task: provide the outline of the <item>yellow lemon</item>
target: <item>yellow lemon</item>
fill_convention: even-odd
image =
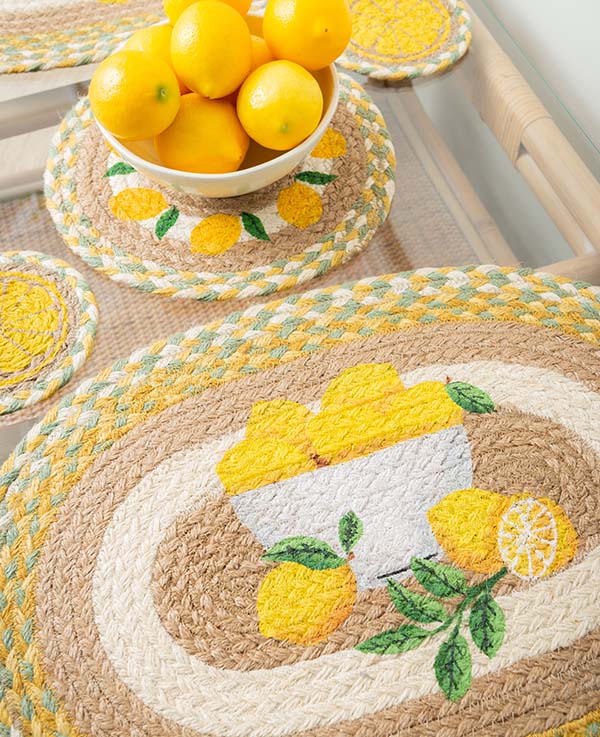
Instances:
[[[252,34],[251,36],[252,52],[252,62],[251,71],[252,71],[265,64],[274,60],[274,58],[269,48],[264,39],[259,36]]]
[[[164,6],[165,12],[171,23],[174,24],[183,12],[191,5],[199,1],[200,0],[164,0]],[[245,15],[250,8],[251,0],[221,0],[232,7],[240,13],[240,14]]]
[[[242,225],[239,217],[220,213],[209,216],[195,226],[191,234],[191,252],[212,256],[224,253],[237,243],[241,235]]]
[[[284,562],[269,572],[260,584],[257,601],[260,633],[264,636],[303,645],[315,644],[324,640],[348,618],[356,601],[356,580],[353,572],[348,564],[333,569],[313,570],[295,562]]]
[[[345,370],[330,382],[321,400],[321,410],[343,405],[363,403],[376,403],[385,397],[405,389],[396,369],[390,364],[361,364]]]
[[[542,577],[558,570],[568,563],[576,554],[578,541],[576,531],[563,509],[549,498],[519,498],[511,504],[500,520],[498,531],[498,546],[499,552],[506,566],[512,573],[529,580]]]
[[[304,229],[319,222],[323,213],[323,205],[320,196],[312,188],[295,181],[292,185],[281,190],[278,196],[277,203],[278,213],[283,220],[300,229]]]
[[[249,29],[242,16],[230,6],[216,0],[203,0],[191,5],[180,15],[173,28],[171,47],[172,60],[178,76],[191,90],[211,99],[224,97],[237,89],[248,75],[252,65],[252,47]]]
[[[502,516],[511,505],[511,497],[496,493],[475,488],[451,492],[427,512],[427,517],[435,538],[450,559],[460,567],[480,573],[492,574],[501,569],[504,564],[498,549],[498,529]]]
[[[91,81],[89,92],[92,111],[99,123],[116,136],[125,140],[139,140],[151,138],[166,129],[174,119],[179,108],[180,100],[179,84],[174,72],[166,62],[159,58],[143,52],[127,50],[119,52],[103,61],[96,70]]]
[[[134,33],[128,40],[122,49],[127,50],[141,51],[160,58],[164,61],[174,70],[171,57],[171,44],[172,26],[168,25],[156,25],[141,29]],[[189,91],[179,79],[178,82],[181,95]]]
[[[269,0],[265,12],[263,25],[264,37],[275,57],[296,62],[309,70],[318,70],[331,64],[342,54],[350,40],[352,33],[352,22],[347,0]]]
[[[149,219],[158,215],[168,207],[168,203],[160,192],[149,188],[129,188],[110,198],[109,202],[109,206],[115,217],[121,220],[139,221]]]
[[[445,385],[440,382],[424,382],[402,392],[393,393],[381,402],[335,405],[323,410],[310,421],[308,427],[309,436],[316,453],[330,463],[338,463],[368,454],[402,441],[443,430],[462,423],[463,410],[450,399],[445,390]]]
[[[248,135],[264,147],[276,150],[288,150],[305,140],[316,128],[320,122],[323,110],[323,95],[318,83],[313,76],[299,65],[289,61],[275,61],[263,65],[250,74],[241,87],[237,102],[238,116]]]
[[[199,173],[224,173],[236,171],[243,161],[249,146],[249,140],[238,120],[233,105],[225,100],[209,100],[199,95],[191,93],[182,97],[179,112],[169,128],[156,137],[156,149],[162,163],[170,168]]]
[[[228,495],[235,495],[317,469],[316,463],[304,452],[291,443],[282,440],[260,437],[242,441],[227,452],[216,466],[217,473]]]
[[[311,156],[324,159],[337,158],[344,156],[347,151],[347,142],[343,135],[339,132],[329,127],[325,133],[322,139],[312,152]]]
[[[303,405],[292,401],[280,399],[282,400],[261,401],[254,404],[247,425],[246,434],[247,438],[279,438],[310,452],[310,444],[307,432],[307,423],[313,415],[311,411]]]

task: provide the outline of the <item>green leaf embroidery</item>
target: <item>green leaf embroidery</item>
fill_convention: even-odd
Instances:
[[[344,565],[348,562],[336,554],[328,544],[315,538],[300,536],[285,539],[277,543],[262,556],[263,560],[275,562],[295,562],[313,570],[335,569]]]
[[[255,238],[260,240],[269,241],[271,240],[266,231],[262,222],[259,217],[251,213],[243,212],[241,215],[243,225],[246,231]]]
[[[455,597],[466,592],[467,588],[467,584],[465,576],[460,570],[429,560],[416,558],[412,558],[411,563],[411,569],[417,580],[427,591],[435,596],[442,598],[448,598]]]
[[[409,619],[423,623],[444,622],[448,616],[446,609],[439,602],[432,598],[412,591],[389,578],[387,582],[388,588],[388,592],[393,603],[397,610]]]
[[[407,624],[395,629],[386,631],[375,636],[356,646],[359,651],[366,653],[372,653],[382,655],[389,655],[403,653],[417,648],[430,636],[430,632],[413,624]]]
[[[349,554],[356,545],[362,536],[363,532],[363,523],[353,511],[350,511],[342,517],[339,523],[339,537],[340,543],[344,551]]]
[[[103,177],[111,177],[117,175],[124,175],[132,173],[136,171],[134,167],[124,162],[118,162],[111,166],[107,171]]]
[[[434,665],[437,681],[447,698],[454,702],[463,697],[470,688],[472,677],[472,662],[467,640],[459,633],[458,626],[446,642],[441,645]]]
[[[305,171],[296,175],[296,180],[316,185],[325,185],[337,179],[337,175],[334,175],[323,173],[316,171]]]
[[[497,653],[503,642],[505,631],[505,616],[503,611],[493,598],[490,593],[484,592],[473,606],[470,613],[469,624],[472,639],[480,650],[491,659]]]
[[[452,401],[465,410],[472,413],[483,414],[491,413],[495,411],[495,407],[494,403],[488,394],[484,391],[476,387],[466,383],[460,382],[452,382],[446,385],[446,390]]]
[[[180,213],[176,206],[174,206],[162,214],[156,224],[155,232],[158,238],[162,239],[166,234],[174,225],[177,221]]]

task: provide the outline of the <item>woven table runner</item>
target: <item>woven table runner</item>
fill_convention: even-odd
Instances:
[[[1,721],[24,736],[146,734],[233,737],[368,735],[372,737],[443,734],[452,737],[587,737],[597,733],[600,643],[600,290],[543,274],[484,266],[384,276],[259,306],[142,349],[83,384],[26,436],[0,471],[2,535],[0,578],[0,659],[2,666]]]
[[[95,299],[83,277],[65,262],[31,251],[0,251],[0,415],[16,413],[50,396],[69,381],[75,372],[83,365],[92,349],[98,315]]]
[[[93,119],[87,98],[80,101],[63,122],[54,140],[44,180],[49,210],[68,246],[89,264],[120,283],[170,297],[216,300],[268,295],[317,277],[361,252],[386,218],[393,198],[395,158],[391,139],[379,110],[358,84],[343,74],[340,105],[324,137],[312,153],[293,173],[265,189],[243,197],[212,200],[175,192],[145,178],[108,149]]]
[[[464,56],[471,42],[471,22],[462,0],[350,0],[353,17],[353,35],[347,50],[337,62],[346,68],[379,80],[399,80],[431,75],[448,69]]]

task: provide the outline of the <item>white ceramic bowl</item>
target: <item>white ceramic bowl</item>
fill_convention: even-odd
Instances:
[[[211,198],[222,198],[238,196],[253,192],[269,185],[284,177],[297,167],[311,152],[325,133],[337,108],[339,97],[339,85],[335,64],[317,72],[313,73],[320,85],[324,96],[324,112],[319,126],[305,141],[287,152],[275,152],[264,149],[252,142],[249,152],[240,170],[226,174],[199,174],[172,169],[161,165],[152,140],[130,142],[119,140],[97,122],[99,128],[106,140],[123,159],[148,178],[179,191]],[[253,164],[256,159],[264,163]]]

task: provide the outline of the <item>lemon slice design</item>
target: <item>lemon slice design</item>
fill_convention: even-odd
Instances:
[[[529,580],[540,578],[549,571],[556,558],[559,539],[557,520],[549,507],[540,500],[529,498],[515,502],[502,517],[498,533],[498,546],[500,554],[508,569],[517,576]]]

